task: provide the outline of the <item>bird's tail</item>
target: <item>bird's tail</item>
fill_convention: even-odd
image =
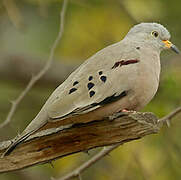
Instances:
[[[27,133],[23,135],[21,135],[14,140],[14,142],[12,142],[12,143],[6,150],[2,155],[1,157],[3,157],[9,155],[15,148],[29,137],[34,131]]]

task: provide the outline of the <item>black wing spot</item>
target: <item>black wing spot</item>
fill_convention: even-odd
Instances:
[[[89,76],[88,80],[91,81],[93,78],[93,76]]]
[[[76,88],[72,88],[71,90],[70,88],[69,94],[70,94],[76,91],[77,89]]]
[[[94,88],[94,83],[91,82],[87,84],[88,90],[90,90],[93,86]]]
[[[77,81],[76,80],[73,84],[74,87],[76,85],[80,82]]]
[[[100,79],[105,83],[107,79],[107,77],[105,76],[101,76]]]
[[[95,92],[96,91],[90,91],[89,93],[90,97],[94,96]]]
[[[100,76],[101,75],[103,74],[103,71],[100,71],[98,72]]]
[[[135,48],[139,50],[140,48],[141,47],[137,47]]]

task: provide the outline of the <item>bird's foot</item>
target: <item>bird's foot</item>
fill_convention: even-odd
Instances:
[[[124,109],[120,111],[110,116],[109,115],[109,120],[113,120],[120,117],[133,113],[137,113],[135,112],[137,111]]]
[[[137,113],[135,112],[137,111],[124,109],[119,112],[130,113]]]

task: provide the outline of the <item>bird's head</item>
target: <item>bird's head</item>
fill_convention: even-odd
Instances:
[[[131,28],[126,37],[130,37],[135,40],[137,39],[139,41],[145,44],[150,45],[159,50],[160,51],[164,49],[172,49],[174,52],[179,53],[179,51],[177,47],[169,41],[170,37],[170,34],[166,28],[160,24],[156,23],[141,23],[137,25],[136,25],[132,28]]]

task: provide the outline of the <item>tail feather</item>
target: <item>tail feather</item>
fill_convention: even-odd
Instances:
[[[30,133],[28,133],[24,135],[17,138],[6,150],[3,154],[2,157],[9,155],[16,147],[29,137],[32,133],[31,131]]]

